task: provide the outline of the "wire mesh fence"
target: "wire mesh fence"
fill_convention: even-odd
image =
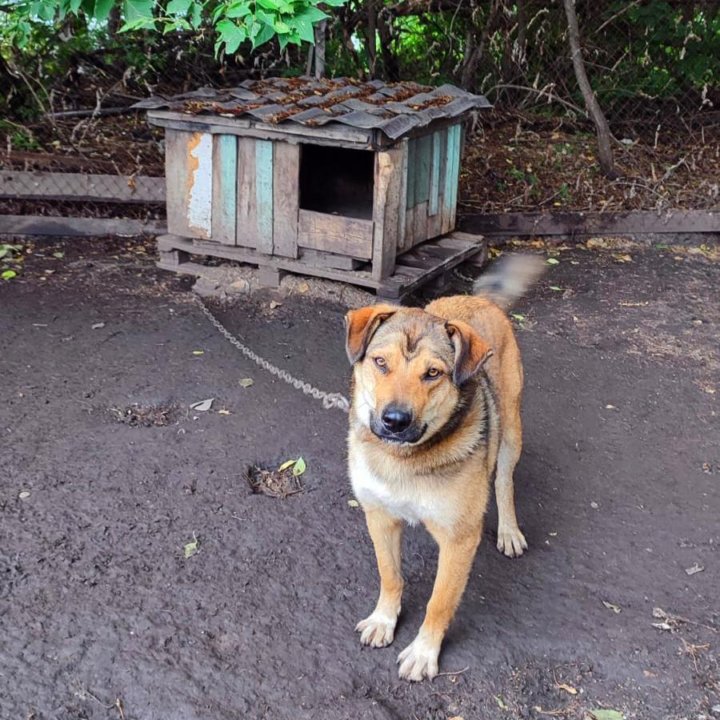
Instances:
[[[447,81],[488,96],[495,108],[469,125],[461,178],[460,203],[465,212],[548,210],[612,211],[720,208],[720,4],[718,0],[576,0],[583,56],[589,80],[610,126],[618,177],[609,180],[598,169],[594,124],[589,120],[573,67],[563,0],[434,0],[427,2],[382,3],[372,0],[340,7],[327,27],[325,58],[328,75],[415,81],[436,85]],[[214,59],[208,39],[192,47],[185,38],[167,38],[151,49],[144,47],[144,67],[132,66],[132,56],[99,66],[83,59],[75,75],[93,89],[73,104],[67,87],[56,92],[63,100],[62,110],[29,124],[15,118],[0,124],[0,196],[3,212],[37,210],[43,214],[127,214],[133,217],[162,215],[163,134],[149,127],[141,113],[128,113],[121,107],[152,93],[176,94],[206,84],[225,85],[258,75],[297,74],[306,71],[306,50],[266,47],[239,63]]]

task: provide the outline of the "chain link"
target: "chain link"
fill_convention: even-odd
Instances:
[[[321,402],[326,409],[337,408],[348,414],[350,407],[349,399],[339,393],[330,393],[320,390],[309,383],[293,376],[288,372],[274,365],[257,354],[245,345],[236,337],[229,332],[215,317],[200,297],[195,296],[201,310],[213,326],[237,349],[247,358],[268,372],[306,394]]]

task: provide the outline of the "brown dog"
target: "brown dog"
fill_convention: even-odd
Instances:
[[[423,623],[414,641],[398,657],[400,677],[415,681],[436,676],[442,640],[460,602],[481,537],[493,472],[499,516],[498,549],[513,558],[528,547],[516,520],[512,475],[522,448],[520,408],[523,374],[520,355],[511,324],[501,306],[518,296],[539,272],[536,261],[514,258],[476,290],[485,296],[457,296],[438,299],[423,310],[380,305],[350,311],[347,316],[347,354],[354,367],[349,439],[349,468],[353,491],[363,508],[376,555],[380,579],[380,594],[374,612],[356,626],[363,644],[379,647],[392,643],[402,596],[401,543],[403,524],[422,522],[440,546],[436,580]]]

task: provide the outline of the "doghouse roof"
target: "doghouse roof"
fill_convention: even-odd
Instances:
[[[348,78],[316,79],[301,77],[245,81],[235,88],[221,89],[205,88],[173,97],[152,97],[133,106],[150,110],[167,110],[193,115],[205,115],[247,119],[278,126],[295,124],[311,128],[338,123],[360,130],[379,130],[391,140],[396,140],[413,131],[441,120],[457,119],[477,108],[487,108],[491,105],[484,96],[474,95],[449,84],[434,88],[410,82],[388,83],[378,80],[363,82]]]

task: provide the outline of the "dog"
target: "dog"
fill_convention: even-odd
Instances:
[[[398,656],[400,678],[416,682],[437,675],[441,644],[462,597],[480,540],[493,476],[499,517],[497,548],[509,557],[519,557],[528,546],[517,522],[514,499],[513,473],[522,449],[521,402],[523,371],[519,349],[506,310],[540,274],[542,261],[532,256],[510,256],[496,271],[482,276],[472,295],[440,298],[421,309],[380,304],[349,311],[346,317],[346,351],[352,367],[349,443],[349,472],[354,495],[362,506],[375,552],[380,579],[380,593],[374,612],[355,626],[363,644],[380,648],[392,643],[400,610],[404,582],[401,570],[401,541],[404,524],[422,523],[439,545],[437,574],[422,626],[412,643]]]

